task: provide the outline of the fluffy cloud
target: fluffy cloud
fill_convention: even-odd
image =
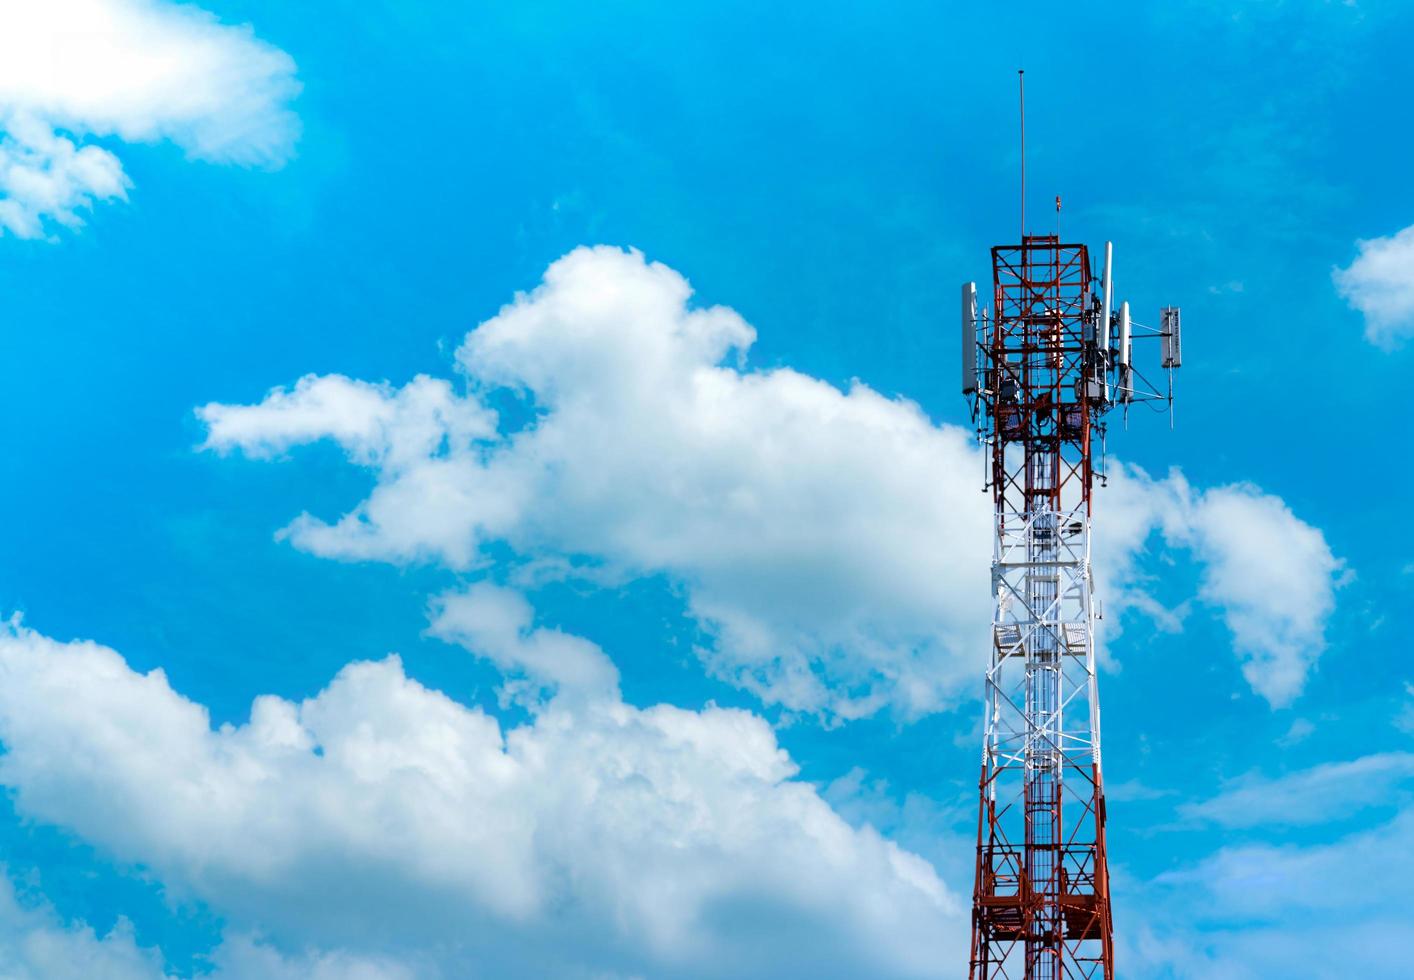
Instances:
[[[1341,563],[1333,554],[1320,531],[1295,517],[1283,501],[1247,485],[1213,489],[1195,498],[1186,531],[1204,562],[1202,596],[1221,609],[1243,660],[1243,673],[1253,688],[1275,705],[1286,705],[1298,695],[1325,644],[1324,625],[1334,608],[1334,584],[1340,580]]]
[[[79,212],[99,200],[126,199],[129,182],[117,157],[98,146],[79,147],[69,138],[59,135],[47,124],[27,114],[13,114],[0,122],[0,206],[0,228],[25,239],[43,235],[45,218],[72,229],[82,224]]]
[[[290,56],[256,38],[250,28],[226,26],[198,7],[155,0],[46,0],[42,3],[0,3],[0,206],[0,228],[20,237],[42,237],[51,223],[72,227],[81,223],[80,213],[99,201],[125,198],[129,182],[116,155],[100,146],[80,144],[84,137],[115,137],[130,142],[172,141],[194,158],[248,165],[276,166],[288,157],[299,127],[287,104],[298,89]]]
[[[443,388],[435,402],[412,397],[433,383],[423,377],[397,392],[338,377],[310,378],[251,407],[211,405],[202,410],[210,447],[264,455],[324,436],[335,438],[356,461],[378,468],[380,481],[369,499],[333,526],[305,514],[287,530],[297,545],[331,557],[405,561],[432,557],[465,568],[487,540],[510,540],[522,553],[588,555],[634,572],[667,572],[687,585],[691,609],[717,639],[708,660],[720,673],[786,706],[858,715],[888,700],[916,713],[942,704],[977,645],[989,602],[982,575],[991,530],[988,503],[973,485],[981,462],[962,429],[933,425],[910,403],[886,400],[861,385],[846,393],[788,370],[748,372],[721,364],[733,352],[740,360],[754,335],[730,310],[689,308],[689,287],[678,274],[629,252],[581,248],[550,268],[543,285],[470,333],[458,357],[475,390],[503,387],[530,394],[540,415],[535,425],[500,440],[486,440],[495,420],[470,407],[476,425],[438,426],[451,398]],[[1274,701],[1291,697],[1320,646],[1334,563],[1318,532],[1293,517],[1278,500],[1238,486],[1196,494],[1178,476],[1156,482],[1133,470],[1121,472],[1104,502],[1101,539],[1118,566],[1129,565],[1151,532],[1161,526],[1172,544],[1197,547],[1210,562],[1205,594],[1224,610],[1248,661],[1249,680]],[[1287,547],[1263,550],[1250,536],[1263,528]],[[373,426],[364,421],[379,410],[398,419]]]
[[[1157,528],[1171,546],[1191,548],[1202,563],[1201,597],[1219,610],[1231,632],[1249,685],[1275,706],[1288,705],[1299,693],[1325,646],[1324,626],[1332,611],[1343,568],[1318,529],[1297,518],[1282,500],[1246,483],[1196,491],[1177,471],[1158,481],[1132,467],[1116,466],[1104,505],[1116,511],[1110,539],[1101,538],[1102,559],[1098,563],[1107,583],[1130,581],[1127,590],[1116,590],[1122,601],[1144,605],[1143,576],[1135,564],[1139,546]]]
[[[114,980],[163,980],[162,957],[155,950],[139,948],[128,923],[120,919],[108,935],[100,937],[87,925],[66,925],[48,904],[18,896],[8,878],[0,874],[0,961],[6,980],[88,980],[97,976]]]
[[[207,405],[208,446],[265,455],[325,435],[380,473],[369,500],[332,526],[306,514],[287,530],[296,545],[319,554],[346,559],[437,560],[464,569],[487,541],[508,540],[524,555],[587,555],[626,574],[666,572],[687,585],[690,608],[717,640],[708,661],[718,673],[788,707],[859,714],[892,700],[911,711],[932,710],[957,683],[960,667],[985,642],[990,515],[977,483],[981,462],[961,428],[933,426],[914,404],[884,398],[861,384],[846,392],[788,369],[746,373],[721,362],[743,356],[755,333],[733,311],[690,308],[688,283],[674,271],[634,254],[603,247],[577,250],[551,267],[541,288],[520,298],[470,335],[457,356],[475,388],[528,392],[539,416],[534,425],[485,444],[468,427],[429,447],[430,409],[402,412],[396,424],[370,428],[342,410],[320,428],[309,421],[370,387],[344,378],[308,378],[252,407]],[[408,390],[380,391],[388,401],[408,400]]]
[[[867,829],[851,829],[809,785],[793,780],[795,768],[762,719],[735,709],[630,708],[611,694],[543,703],[532,721],[512,730],[406,678],[397,659],[349,665],[322,693],[298,704],[267,696],[255,700],[248,724],[212,729],[206,710],[173,691],[160,671],[137,675],[115,652],[88,642],[59,643],[12,623],[0,637],[0,776],[22,816],[66,827],[121,861],[147,868],[175,896],[206,901],[240,928],[259,931],[278,946],[377,951],[411,964],[421,948],[463,976],[473,955],[478,975],[588,976],[595,970],[664,976],[922,976],[962,940],[963,911],[929,865]],[[487,625],[492,656],[521,662],[566,638],[526,628],[504,596],[480,597],[485,607],[513,613]],[[259,949],[227,953],[258,961]]]
[[[521,594],[480,582],[464,592],[445,595],[434,602],[435,613],[429,633],[442,639],[460,644],[493,661],[508,678],[508,691],[522,693],[530,704],[538,703],[547,689],[559,695],[564,703],[586,699],[595,700],[618,696],[618,671],[610,659],[594,644],[582,638],[551,629],[533,627],[533,609]]]
[[[917,406],[856,384],[846,392],[788,369],[747,370],[744,361],[755,331],[730,309],[694,307],[684,277],[631,251],[579,248],[550,267],[542,284],[469,333],[457,356],[471,393],[456,398],[443,383],[420,377],[401,390],[337,377],[308,377],[252,406],[207,405],[208,448],[265,456],[330,437],[378,477],[370,497],[333,524],[306,514],[284,531],[299,548],[345,560],[438,561],[462,570],[477,562],[489,542],[507,542],[522,559],[588,560],[620,575],[666,575],[685,590],[689,610],[712,639],[703,656],[713,672],[788,708],[857,717],[890,704],[907,717],[945,706],[963,684],[973,684],[991,608],[985,569],[991,549],[991,503],[978,489],[982,460],[964,428],[932,424]],[[1194,492],[1177,476],[1158,482],[1130,469],[1104,494],[1098,535],[1107,560],[1129,568],[1155,529],[1207,561],[1204,595],[1224,611],[1255,687],[1275,702],[1291,698],[1320,649],[1335,563],[1319,532],[1296,519],[1278,500],[1241,486]],[[533,418],[523,427],[495,418],[483,404],[488,393],[522,396]],[[1130,604],[1158,608],[1131,589]],[[1128,586],[1132,573],[1108,579]]]
[[[99,936],[85,923],[66,923],[42,897],[18,894],[9,879],[0,874],[0,963],[7,980],[173,980],[159,949],[140,946],[129,923],[121,917],[107,935]],[[339,951],[309,951],[287,956],[247,936],[234,936],[222,942],[210,957],[212,968],[199,974],[212,980],[412,980],[417,974],[408,967],[383,958],[358,956]]]
[[[1339,294],[1365,317],[1367,339],[1383,348],[1392,347],[1414,335],[1414,225],[1391,236],[1357,241],[1358,254],[1350,266],[1333,270],[1333,278]]]

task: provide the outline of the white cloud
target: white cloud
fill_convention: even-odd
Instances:
[[[1233,635],[1244,676],[1253,689],[1275,706],[1290,704],[1300,693],[1325,646],[1325,625],[1334,608],[1336,590],[1343,580],[1343,563],[1332,553],[1321,531],[1296,517],[1281,499],[1244,483],[1197,491],[1177,472],[1156,481],[1134,467],[1115,466],[1103,504],[1115,515],[1107,514],[1098,549],[1097,570],[1107,592],[1118,583],[1133,583],[1118,591],[1122,601],[1143,603],[1145,580],[1135,561],[1143,542],[1154,529],[1160,529],[1169,545],[1191,548],[1202,562],[1201,597],[1219,610]]]
[[[9,878],[0,872],[0,975],[7,980],[172,980],[177,974],[168,967],[159,948],[141,946],[131,923],[120,916],[108,934],[100,936],[84,922],[66,922],[46,900],[27,889],[19,894]],[[341,951],[308,950],[286,955],[246,935],[226,937],[210,955],[211,969],[198,974],[211,980],[404,980],[436,976],[435,968],[420,964],[420,971],[384,957],[364,957]]]
[[[1111,803],[1122,803],[1157,800],[1175,794],[1174,790],[1151,787],[1136,778],[1122,781],[1111,782],[1107,780],[1104,787],[1106,800]]]
[[[0,973],[8,980],[89,980],[100,977],[110,980],[162,980],[164,974],[160,953],[137,945],[130,924],[121,918],[108,934],[100,937],[86,924],[65,924],[47,903],[18,896],[8,877],[0,873]]]
[[[524,694],[530,703],[538,703],[545,688],[553,689],[567,704],[570,700],[618,698],[618,671],[609,658],[594,644],[582,638],[551,629],[533,627],[533,609],[521,594],[480,582],[464,592],[443,595],[434,604],[435,612],[429,633],[444,640],[459,643],[493,661],[509,677],[508,690]]]
[[[456,396],[447,382],[420,375],[400,390],[336,376],[303,378],[292,391],[274,390],[260,406],[234,411],[215,405],[208,411],[207,421],[222,432],[221,446],[243,445],[251,455],[281,452],[295,445],[322,438],[334,439],[359,463],[402,469],[443,453],[458,454],[470,450],[476,441],[490,438],[496,434],[496,416],[473,402]]]
[[[1289,748],[1300,744],[1310,737],[1316,730],[1314,723],[1304,718],[1296,718],[1292,722],[1286,733],[1276,740],[1276,744],[1283,748]]]
[[[172,691],[161,671],[137,675],[113,651],[87,642],[59,643],[12,623],[0,639],[0,775],[22,817],[66,827],[120,861],[144,867],[175,897],[206,901],[239,929],[259,932],[280,948],[323,948],[439,957],[451,975],[465,975],[469,956],[483,976],[588,976],[593,969],[659,976],[923,976],[963,940],[963,909],[927,863],[869,830],[851,828],[804,782],[764,720],[736,709],[630,708],[612,696],[543,703],[533,721],[504,732],[495,720],[407,679],[397,659],[348,665],[322,693],[299,704],[268,696],[255,700],[249,724],[212,729],[206,709]],[[488,627],[495,655],[551,641],[512,618]]]
[[[435,965],[420,959],[415,965],[385,956],[364,956],[342,951],[306,950],[296,953],[284,954],[247,936],[234,936],[224,940],[210,956],[214,969],[209,975],[212,980],[415,980],[439,977],[440,972]]]
[[[1114,889],[1120,903],[1115,916],[1133,925],[1117,933],[1119,968],[1131,976],[1201,980],[1251,980],[1279,975],[1337,979],[1351,976],[1396,978],[1407,975],[1407,909],[1414,898],[1414,863],[1404,842],[1414,833],[1414,809],[1407,809],[1389,822],[1326,842],[1303,845],[1246,844],[1227,847],[1187,867],[1139,883],[1120,873]]]
[[[1414,779],[1414,753],[1390,752],[1361,757],[1355,760],[1322,764],[1273,779],[1251,773],[1231,783],[1212,799],[1180,805],[1177,812],[1185,818],[1235,828],[1281,825],[1304,825],[1354,818],[1370,807],[1388,806],[1399,802],[1398,788]]]
[[[1214,798],[1178,808],[1182,817],[1222,827],[1225,847],[1147,880],[1136,879],[1120,866],[1116,875],[1117,916],[1130,924],[1117,933],[1119,968],[1127,974],[1166,980],[1244,980],[1283,975],[1318,978],[1401,977],[1407,975],[1406,909],[1414,898],[1414,858],[1403,844],[1414,831],[1414,808],[1407,788],[1414,777],[1414,754],[1390,752],[1309,767],[1274,779],[1251,774],[1233,782]],[[1292,828],[1300,828],[1300,843],[1271,843],[1270,839],[1290,839]],[[1371,824],[1372,808],[1394,811]],[[1353,820],[1362,823],[1358,830],[1342,831]],[[1245,831],[1253,842],[1240,841]]]
[[[79,147],[70,139],[58,134],[48,125],[27,114],[13,114],[0,123],[0,227],[21,238],[42,237],[46,218],[72,229],[82,223],[78,213],[98,200],[126,199],[129,182],[118,159],[111,152],[96,146]]]
[[[1324,625],[1334,607],[1334,587],[1343,566],[1330,550],[1320,531],[1295,517],[1283,501],[1249,486],[1228,486],[1207,491],[1196,499],[1188,531],[1205,563],[1202,597],[1221,608],[1243,660],[1243,673],[1254,688],[1276,706],[1295,699],[1325,644]]]
[[[196,159],[275,167],[289,157],[299,124],[286,105],[298,90],[292,59],[282,51],[256,38],[249,27],[227,26],[197,7],[154,0],[46,0],[40,3],[5,0],[0,3],[0,205],[0,228],[20,237],[42,237],[51,222],[70,227],[81,225],[81,213],[100,201],[124,198],[130,184],[117,157],[105,147],[80,145],[85,137],[114,137],[129,142],[172,141]]]
[[[965,789],[944,803],[920,792],[899,790],[883,779],[871,778],[866,770],[856,767],[822,787],[821,793],[840,815],[856,826],[873,827],[901,846],[928,859],[946,880],[971,883],[975,871],[976,827],[977,804],[974,788],[971,793]]]
[[[635,254],[604,247],[577,250],[551,267],[541,288],[519,298],[469,336],[458,357],[476,389],[504,387],[532,394],[539,417],[534,426],[486,445],[452,438],[436,453],[403,452],[409,440],[396,428],[350,438],[344,421],[325,427],[360,462],[378,457],[379,484],[366,502],[333,526],[306,515],[288,529],[294,544],[318,554],[348,559],[435,560],[466,568],[486,541],[509,540],[524,556],[587,555],[630,574],[665,572],[687,585],[690,608],[717,640],[708,660],[718,673],[789,707],[859,715],[891,699],[909,711],[931,710],[958,686],[961,670],[985,641],[990,515],[978,485],[981,461],[962,428],[936,427],[911,403],[887,399],[859,384],[847,393],[793,371],[747,372],[721,365],[724,358],[743,356],[755,333],[730,309],[690,309],[684,278]],[[206,406],[210,447],[268,454],[322,434],[307,424],[315,394],[359,385],[344,379],[308,379],[254,407]]]
[[[1414,225],[1391,236],[1357,241],[1358,255],[1349,267],[1333,269],[1333,278],[1338,292],[1352,306],[1364,315],[1366,322],[1366,337],[1378,346],[1390,348],[1414,335]]]
[[[715,673],[788,708],[857,717],[889,704],[907,716],[943,708],[975,677],[990,615],[987,568],[991,549],[991,498],[979,492],[982,459],[964,428],[932,424],[915,405],[855,384],[846,392],[788,369],[747,370],[744,361],[755,331],[730,309],[690,306],[691,288],[679,274],[632,251],[580,248],[550,266],[542,284],[469,333],[457,356],[471,390],[463,399],[424,377],[399,390],[336,377],[309,377],[253,406],[207,405],[199,413],[208,426],[207,448],[262,456],[328,436],[378,476],[370,497],[334,524],[304,514],[285,531],[297,547],[342,560],[439,561],[461,570],[479,561],[486,543],[507,542],[522,561],[586,559],[621,575],[665,575],[685,590],[688,608],[713,640],[703,657]],[[1100,501],[1097,533],[1107,598],[1162,616],[1164,609],[1135,587],[1138,554],[1156,528],[1176,547],[1195,548],[1208,563],[1204,591],[1233,627],[1251,684],[1276,703],[1293,697],[1320,650],[1335,564],[1319,532],[1294,518],[1279,500],[1242,486],[1195,492],[1177,475],[1160,482],[1123,468]],[[535,414],[529,426],[500,433],[480,398],[491,391],[519,393]]]

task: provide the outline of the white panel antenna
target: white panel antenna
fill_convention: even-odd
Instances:
[[[1161,365],[1164,369],[1181,368],[1181,322],[1179,307],[1164,307],[1161,312],[1162,335]]]
[[[961,327],[961,370],[962,394],[967,395],[974,394],[977,390],[977,317],[976,288],[975,282],[969,282],[962,285]]]
[[[1107,241],[1105,245],[1105,253],[1103,283],[1103,302],[1099,341],[1099,350],[1107,355],[1110,345],[1111,307],[1112,285],[1112,243]]]
[[[1121,400],[1127,403],[1132,398],[1131,366],[1131,325],[1129,303],[1126,301],[1121,304],[1120,313],[1118,361],[1120,396]]]

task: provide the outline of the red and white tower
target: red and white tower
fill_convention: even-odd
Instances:
[[[1099,618],[1090,566],[1092,491],[1103,478],[1105,415],[1139,401],[1172,403],[1172,369],[1180,365],[1178,309],[1165,308],[1158,329],[1132,324],[1127,302],[1112,312],[1111,245],[1105,244],[1103,280],[1095,280],[1087,247],[1050,236],[1023,235],[1021,243],[992,248],[992,306],[979,312],[975,283],[963,286],[963,390],[972,400],[980,439],[988,450],[996,521],[992,579],[995,608],[987,671],[970,978],[1113,979],[1114,966],[1095,652],[1095,622]],[[1162,393],[1136,369],[1131,355],[1134,339],[1158,338],[1169,383]]]

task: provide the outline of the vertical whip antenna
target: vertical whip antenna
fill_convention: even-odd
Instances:
[[[1021,232],[1023,241],[1025,236],[1026,173],[1025,162],[1025,114],[1024,91],[1024,69],[1018,69],[1020,115],[1020,152],[1021,195],[1020,206]]]
[[[962,290],[962,387],[977,423],[993,505],[994,532],[990,581],[995,600],[985,683],[969,980],[1115,980],[1114,943],[1101,751],[1096,639],[1100,612],[1091,565],[1092,489],[1103,481],[1108,413],[1144,402],[1172,403],[1172,372],[1182,361],[1180,310],[1164,306],[1158,329],[1133,320],[1129,302],[1115,300],[1112,244],[1105,242],[1102,281],[1094,275],[1089,247],[1060,239],[1061,198],[1056,196],[1055,235],[1025,232],[1024,70],[1018,70],[1022,239],[991,248],[990,310],[977,310],[978,283],[966,282]],[[1171,375],[1164,389],[1148,379],[1134,351],[1146,340],[1159,340],[1160,367]]]

